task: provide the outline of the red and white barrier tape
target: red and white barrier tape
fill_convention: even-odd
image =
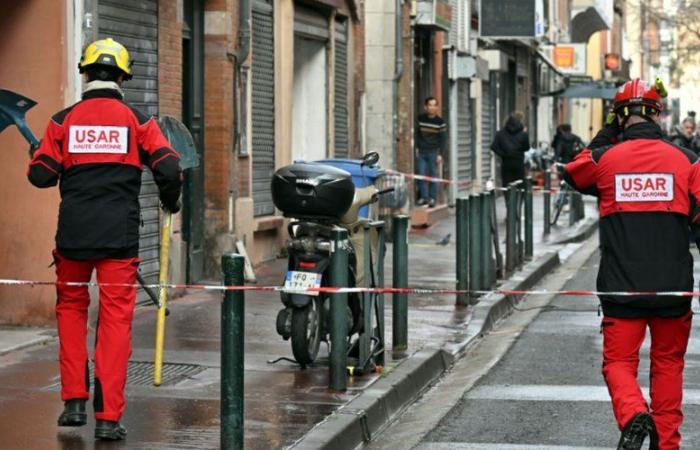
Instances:
[[[424,175],[412,174],[396,171],[387,168],[386,173],[397,175],[402,175],[407,178],[438,183],[443,184],[454,184],[460,186],[469,186],[473,183],[469,180],[455,180],[436,177],[432,177]]]
[[[283,286],[218,285],[188,284],[149,284],[145,285],[125,283],[69,282],[24,280],[14,279],[0,279],[0,286],[38,286],[61,285],[73,287],[146,287],[156,289],[164,288],[169,289],[184,289],[218,291],[265,291],[303,293],[375,293],[398,294],[431,295],[441,295],[474,294],[478,295],[495,294],[520,296],[537,295],[595,296],[605,295],[612,296],[663,296],[686,297],[700,297],[700,291],[662,291],[658,292],[638,291],[607,291],[585,290],[516,290],[504,289],[482,290],[441,289],[423,288],[378,288],[356,287],[326,287],[302,289],[290,289]]]

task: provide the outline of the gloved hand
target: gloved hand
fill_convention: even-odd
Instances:
[[[617,138],[622,131],[615,113],[611,111],[609,111],[606,117],[605,126],[600,130],[589,144],[588,149],[594,149],[605,146],[612,145],[617,143]]]
[[[169,201],[165,201],[161,198],[161,207],[172,214],[176,214],[177,213],[181,210],[182,206],[182,205],[179,199],[178,198],[175,202]]]

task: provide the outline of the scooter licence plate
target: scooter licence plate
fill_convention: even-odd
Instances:
[[[306,291],[306,289],[313,288],[319,288],[321,285],[322,275],[318,273],[294,271],[288,271],[286,275],[284,286],[284,292],[302,294],[313,296],[318,296],[320,292]]]

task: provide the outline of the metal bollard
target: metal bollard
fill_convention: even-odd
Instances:
[[[494,276],[493,283],[495,283],[500,276],[501,279],[505,278],[505,273],[504,260],[500,245],[500,239],[498,227],[498,217],[496,205],[497,196],[495,191],[491,191],[490,202],[491,228],[491,232],[493,244],[494,258]]]
[[[458,198],[456,201],[456,256],[457,288],[459,290],[466,291],[469,287],[469,268],[468,264],[469,252],[469,198]],[[457,294],[456,303],[457,306],[465,306],[469,304],[468,294]]]
[[[347,313],[347,293],[335,293],[330,295],[330,333],[331,347],[329,377],[329,387],[337,391],[345,391],[347,387],[347,336],[348,332]],[[330,267],[330,285],[336,287],[348,287],[348,275],[349,266],[348,249],[349,244],[347,229],[335,228],[332,233],[332,238],[334,242],[334,251],[331,258]]]
[[[491,242],[492,240],[491,233],[490,198],[491,192],[482,192],[480,196],[481,210],[481,219],[480,223],[481,229],[481,237],[480,244],[482,267],[482,280],[481,285],[482,289],[489,289],[492,285]]]
[[[576,201],[576,194],[571,190],[568,194],[569,210],[569,226],[573,226],[577,221],[577,207],[575,203]]]
[[[478,194],[473,194],[470,196],[469,227],[469,289],[473,291],[482,289],[482,278],[481,274],[483,269],[481,246],[481,217],[482,215],[480,199]],[[473,294],[469,298],[473,301],[477,295]]]
[[[505,190],[507,208],[506,215],[506,276],[509,276],[514,270],[517,264],[517,254],[518,250],[516,240],[517,226],[516,219],[517,197],[516,186],[510,185]]]
[[[221,375],[220,438],[221,449],[240,449],[244,447],[244,327],[245,306],[243,291],[224,291],[221,309]],[[233,253],[222,255],[222,265],[224,284],[228,286],[233,285],[239,286],[244,284],[244,267],[245,257]]]
[[[525,211],[524,210],[525,218],[525,259],[529,260],[532,259],[534,252],[534,240],[533,223],[533,185],[532,178],[528,177],[525,181],[525,199],[524,203]]]
[[[393,249],[392,255],[393,261],[392,269],[393,271],[393,288],[408,288],[408,245],[407,241],[408,229],[408,216],[402,215],[392,217]],[[392,330],[392,354],[395,360],[404,356],[407,349],[408,307],[408,300],[406,294],[393,294],[392,319],[393,323]]]
[[[544,222],[544,234],[549,235],[551,231],[551,170],[546,170],[544,174],[544,187],[543,200]]]

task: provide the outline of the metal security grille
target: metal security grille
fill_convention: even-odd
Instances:
[[[457,176],[460,181],[468,180],[472,180],[472,123],[471,112],[469,106],[470,101],[469,96],[469,81],[460,79],[457,87],[458,91],[457,122]],[[469,190],[469,187],[462,184],[458,189],[458,193],[463,193]]]
[[[347,21],[336,21],[336,28],[335,55],[335,87],[334,123],[335,133],[334,141],[335,147],[335,157],[342,158],[348,158],[349,146],[348,105],[349,101],[348,96],[348,56],[347,33]]]
[[[173,386],[204,371],[206,367],[194,364],[164,363],[162,369],[162,386]],[[127,385],[132,386],[150,386],[153,382],[154,363],[150,362],[134,361],[129,361],[127,369]],[[60,391],[60,377],[56,377],[56,381],[42,389],[46,391]],[[89,364],[90,368],[90,386],[94,386],[94,364],[91,360]]]
[[[275,149],[274,62],[274,37],[273,8],[269,2],[264,0],[256,0],[253,4],[252,22],[253,28],[252,79],[252,149],[254,216],[270,215],[274,213],[274,205],[272,201],[271,180],[275,166]]]
[[[494,105],[491,88],[491,82],[482,81],[481,125],[482,141],[482,150],[481,173],[482,180],[487,181],[491,176],[491,153],[490,146],[495,134],[495,129],[494,125],[495,117]]]
[[[126,102],[148,115],[158,115],[158,8],[156,0],[99,0],[98,5],[98,33],[100,38],[111,37],[126,46],[133,62],[133,79],[124,83],[123,88]],[[142,186],[139,199],[141,204],[142,226],[140,230],[140,271],[147,282],[156,282],[159,270],[159,236],[160,230],[158,189],[149,170],[144,170],[142,178]],[[145,293],[139,292],[138,302],[146,300]]]

